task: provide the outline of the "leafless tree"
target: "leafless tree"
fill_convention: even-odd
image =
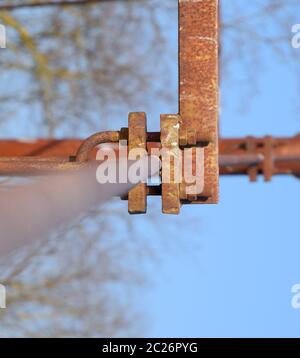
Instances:
[[[53,6],[58,6],[79,5],[84,5],[92,3],[108,2],[113,1],[119,1],[117,0],[24,0],[15,0],[7,2],[6,1],[2,4],[0,4],[0,10],[17,10],[23,8],[43,7],[46,6],[48,7]]]
[[[149,95],[154,93],[161,94],[166,99],[169,93],[165,90],[169,71],[165,61],[167,49],[167,44],[159,18],[171,9],[170,0],[160,4],[156,1],[146,1],[141,2],[123,1],[75,7],[59,8],[46,8],[42,10],[22,11],[12,13],[0,12],[0,21],[9,27],[9,51],[4,51],[0,61],[3,69],[1,81],[3,87],[1,96],[3,105],[2,118],[7,124],[8,118],[19,118],[25,105],[30,114],[32,133],[41,135],[41,127],[44,127],[44,134],[52,136],[63,133],[76,134],[88,133],[92,130],[99,130],[121,113],[125,102],[127,107],[140,108],[149,100]],[[18,89],[12,79],[17,77],[22,86]],[[152,63],[156,63],[155,69]]]
[[[113,121],[114,128],[126,124],[126,117],[118,121],[118,117],[130,108],[134,110],[141,108],[154,98],[158,101],[169,101],[172,96],[168,79],[172,77],[171,69],[168,63],[168,44],[163,19],[172,11],[176,18],[176,8],[173,1],[111,1],[97,4],[74,7],[56,7],[27,9],[10,12],[0,12],[0,21],[7,26],[9,48],[2,52],[0,62],[2,67],[0,95],[2,128],[8,133],[19,125],[26,125],[25,136],[84,136],[106,127]],[[0,335],[33,336],[98,336],[139,335],[138,324],[131,291],[144,280],[137,273],[141,272],[141,257],[153,256],[147,240],[136,240],[137,232],[124,210],[120,210],[119,205],[112,204],[104,209],[97,208],[90,212],[86,219],[76,221],[70,229],[62,228],[48,243],[29,248],[2,262],[0,280],[8,289],[7,309],[0,312],[1,322]]]

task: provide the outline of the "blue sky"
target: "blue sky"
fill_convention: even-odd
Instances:
[[[166,253],[161,264],[152,269],[150,273],[154,281],[143,304],[152,323],[147,332],[148,336],[177,337],[299,337],[300,312],[291,307],[291,287],[300,281],[300,271],[299,256],[300,249],[299,230],[299,204],[300,182],[292,177],[276,177],[270,185],[261,181],[250,185],[246,177],[221,178],[220,188],[221,198],[219,206],[200,206],[184,207],[181,214],[179,226],[174,218],[162,217],[164,227],[176,227],[168,237],[153,230],[156,242],[170,240],[184,248]],[[267,65],[262,71],[258,71],[259,83],[259,94],[248,98],[249,110],[242,114],[237,111],[235,104],[240,98],[240,88],[236,86],[226,87],[222,84],[221,93],[227,105],[222,108],[221,125],[223,136],[266,135],[294,135],[300,131],[300,117],[296,110],[297,90],[295,75],[285,63],[277,61],[266,49],[262,54],[265,58]],[[173,108],[159,108],[158,111],[170,112]],[[300,49],[292,53],[300,59]],[[237,63],[235,71],[241,71]]]

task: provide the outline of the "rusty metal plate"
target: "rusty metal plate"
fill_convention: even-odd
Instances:
[[[180,159],[179,156],[180,151],[179,146],[179,115],[161,115],[161,150],[162,172],[162,212],[165,214],[179,214],[181,205],[180,200],[180,181],[182,173],[182,169],[175,160]],[[180,172],[180,178],[178,175]]]
[[[255,155],[257,152],[257,146],[255,138],[251,136],[248,136],[246,139],[246,149],[248,154],[251,155]],[[248,170],[248,174],[250,182],[255,182],[257,181],[258,173],[258,165],[251,165]]]
[[[129,114],[128,125],[128,151],[136,148],[147,149],[147,129],[146,124],[147,120],[145,112],[134,112]],[[142,214],[146,213],[147,209],[147,183],[141,183],[128,192],[128,212],[131,214]]]
[[[264,178],[266,182],[270,182],[272,179],[273,174],[274,170],[273,145],[274,147],[273,138],[270,136],[266,136],[264,142],[264,161],[263,168]]]
[[[219,103],[218,54],[219,33],[218,29],[219,11],[219,4],[218,0],[203,0],[199,1],[191,0],[179,0],[179,89],[179,111],[181,118],[181,131],[194,130],[196,134],[197,143],[208,144],[205,148],[205,173],[204,182],[205,188],[204,192],[209,193],[209,197],[205,198],[198,197],[193,203],[218,203],[218,179],[219,175],[218,158],[218,107]]]

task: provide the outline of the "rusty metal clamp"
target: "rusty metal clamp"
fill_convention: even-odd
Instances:
[[[129,114],[128,123],[128,128],[123,128],[119,131],[100,132],[93,135],[86,139],[81,145],[73,161],[80,163],[85,163],[91,158],[91,154],[94,148],[103,143],[115,143],[126,140],[128,151],[128,159],[132,160],[137,158],[130,158],[131,151],[139,150],[143,150],[143,153],[148,154],[148,145],[156,144],[155,148],[159,150],[157,155],[161,161],[161,187],[148,187],[146,183],[141,183],[129,192],[125,199],[128,199],[128,210],[130,214],[144,214],[147,210],[147,195],[162,195],[162,212],[166,214],[179,214],[181,205],[188,203],[197,203],[200,201],[205,202],[211,195],[210,188],[206,185],[203,191],[192,195],[189,192],[189,185],[184,175],[183,151],[187,149],[191,155],[191,171],[197,164],[194,154],[194,150],[199,146],[205,147],[209,145],[210,140],[207,136],[199,141],[199,135],[192,129],[181,128],[181,116],[171,114],[161,115],[160,124],[161,129],[160,133],[147,133],[147,120],[145,112],[133,112]],[[205,177],[209,177],[209,172]]]

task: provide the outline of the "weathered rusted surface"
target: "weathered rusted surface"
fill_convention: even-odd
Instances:
[[[205,148],[205,192],[210,192],[210,198],[198,198],[195,202],[218,203],[218,110],[219,98],[218,94],[219,90],[218,69],[218,45],[219,41],[218,26],[219,17],[218,12],[219,7],[218,0],[179,0],[179,111],[181,118],[181,131],[193,130],[196,134],[197,142],[208,144]]]
[[[88,161],[91,151],[97,146],[104,143],[109,143],[118,142],[120,138],[120,133],[116,131],[109,131],[105,132],[100,132],[93,135],[88,138],[84,141],[82,143],[77,152],[76,157],[76,161],[81,162],[83,162]]]
[[[130,151],[134,149],[142,149],[143,151],[147,151],[147,120],[145,112],[134,112],[129,114],[128,125],[128,142],[129,160],[134,160],[137,158],[130,158]],[[147,183],[140,183],[128,193],[128,210],[130,214],[142,214],[146,213],[147,209]]]
[[[248,155],[255,155],[256,153],[256,142],[254,137],[252,136],[248,136],[246,139],[246,150]],[[250,165],[248,171],[249,180],[254,183],[257,179],[258,173],[258,165],[256,164],[252,165]]]
[[[300,134],[293,137],[280,138],[272,137],[267,137],[257,138],[251,137],[251,150],[249,153],[249,137],[243,138],[234,138],[222,139],[220,142],[220,157],[230,155],[236,158],[236,165],[220,165],[220,171],[221,175],[240,175],[249,174],[250,169],[256,173],[251,179],[256,180],[258,174],[263,174],[266,181],[268,181],[275,175],[287,175],[291,174],[297,176],[300,174]],[[251,164],[243,162],[244,155],[255,155],[260,157],[260,161]]]
[[[259,175],[264,172],[264,168],[265,156],[269,156],[272,160],[272,175],[287,175],[291,174],[296,176],[300,174],[300,134],[293,137],[272,137],[272,147],[265,146],[266,138],[253,138],[253,149],[252,154],[249,153],[247,143],[249,137],[243,138],[226,138],[220,139],[219,146],[220,144],[220,175],[248,175],[249,169],[255,165]],[[60,160],[67,161],[69,156],[74,156],[78,150],[83,141],[78,139],[52,140],[38,139],[34,141],[4,140],[0,140],[0,160],[1,166],[0,175],[5,175],[5,167],[9,165],[11,170],[14,171],[14,163],[30,160],[31,163],[36,160],[45,159],[52,161]],[[157,133],[151,133],[151,138],[156,140],[147,143],[148,153],[153,148],[160,148],[160,143],[157,142],[157,137],[161,134]],[[19,164],[15,165],[20,167]]]
[[[91,164],[91,162],[82,163],[76,162],[70,162],[68,157],[63,158],[63,157],[48,158],[38,157],[6,157],[4,158],[0,158],[0,175],[5,176],[18,176],[22,177],[31,176],[35,176],[52,174],[56,174],[60,172],[65,172],[69,171],[82,169],[82,168]]]
[[[264,139],[264,151],[263,172],[265,181],[268,182],[272,180],[273,173],[274,169],[273,144],[273,138],[270,136],[266,136]]]
[[[162,150],[161,154],[162,168],[162,210],[164,214],[179,214],[181,205],[180,200],[180,184],[182,169],[179,165],[180,155],[179,142],[179,115],[161,115],[161,144]]]
[[[216,203],[218,199],[218,127],[217,123],[218,115],[218,0],[179,0],[179,98],[179,115],[161,115],[161,136],[156,133],[146,133],[146,113],[133,113],[129,115],[129,125],[128,130],[117,132],[109,132],[97,133],[81,143],[76,152],[75,159],[77,163],[83,163],[91,159],[97,145],[102,143],[119,141],[123,136],[128,136],[129,142],[129,152],[134,148],[150,149],[152,141],[156,143],[152,144],[168,151],[174,160],[170,160],[162,155],[162,184],[161,188],[163,212],[173,214],[179,213],[181,203],[180,199],[194,203]],[[195,154],[197,145],[205,146],[204,161],[204,191],[198,193],[188,194],[190,188],[185,180],[181,184],[182,168],[181,147],[195,147],[189,150],[193,153],[192,170],[196,168],[197,160]],[[146,213],[146,202],[148,190],[146,184],[140,184],[130,192],[128,196],[130,213]],[[41,148],[36,147],[34,155],[41,155]],[[166,180],[164,173],[170,173],[172,177]],[[42,148],[42,153],[48,152],[50,148]],[[71,142],[69,147],[63,150],[71,150]],[[74,152],[68,154],[74,157]]]
[[[220,175],[249,175],[249,168],[256,167],[258,174],[264,173],[265,164],[265,155],[272,159],[272,175],[300,175],[300,134],[293,137],[284,137],[280,138],[272,137],[272,146],[265,145],[267,138],[253,138],[253,146],[254,150],[250,154],[247,148],[249,137],[243,138],[226,138],[220,139],[219,146],[220,144]],[[67,162],[69,156],[74,156],[78,150],[83,141],[78,139],[67,139],[61,140],[47,139],[38,139],[34,141],[4,140],[0,140],[0,175],[6,175],[8,165],[12,174],[15,170],[22,174],[21,166],[20,162],[30,161],[31,165],[37,160],[45,159],[51,162],[56,161]],[[160,143],[156,142],[161,133],[156,133],[151,133],[151,142],[147,143],[148,153],[153,148],[161,148]],[[48,164],[42,164],[44,167]],[[118,154],[116,149],[116,156]],[[25,167],[22,168],[26,171]]]
[[[10,140],[6,140],[2,139],[0,142],[0,157],[34,156],[33,157],[39,156],[42,157],[55,157],[75,155],[78,149],[82,143],[82,139],[44,139]]]

